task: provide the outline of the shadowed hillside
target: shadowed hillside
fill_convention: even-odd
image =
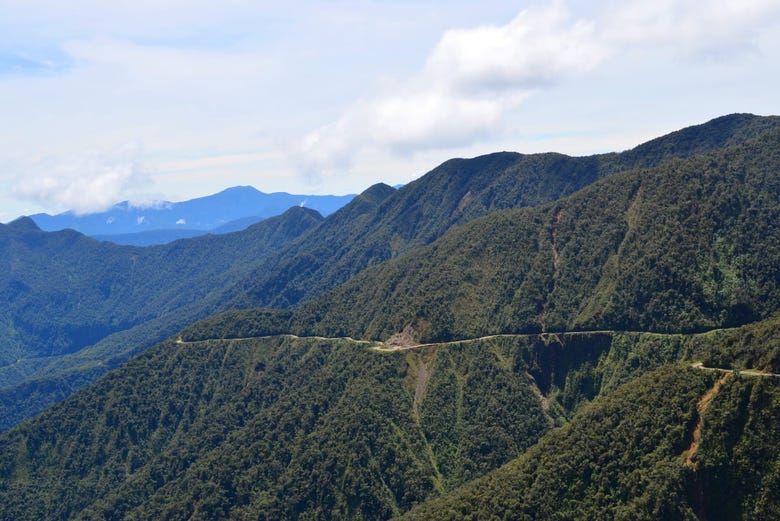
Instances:
[[[611,176],[565,199],[541,207],[497,212],[457,229],[431,245],[360,274],[341,287],[295,312],[295,324],[322,334],[384,339],[411,326],[421,341],[438,341],[503,333],[604,329],[681,332],[739,325],[772,315],[780,301],[780,202],[780,132],[773,131],[758,139],[723,151],[670,162],[659,167]]]
[[[305,239],[279,252],[264,269],[257,271],[235,288],[236,296],[233,307],[289,307],[315,296],[344,282],[362,270],[432,242],[446,232],[473,219],[501,209],[541,205],[568,195],[606,176],[635,168],[656,166],[677,158],[682,158],[740,143],[779,126],[780,118],[734,114],[663,136],[625,152],[582,157],[572,157],[555,153],[527,155],[504,152],[468,159],[452,159],[386,197],[359,225],[341,226],[335,214]]]

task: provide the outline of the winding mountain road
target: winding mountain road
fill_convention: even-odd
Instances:
[[[614,331],[604,330],[596,331],[578,331],[547,333],[510,334],[497,334],[467,339],[463,339],[444,342],[397,344],[390,344],[379,341],[359,340],[349,337],[298,336],[293,334],[265,335],[254,337],[221,338],[186,341],[179,337],[174,340],[178,344],[193,344],[209,340],[218,340],[241,341],[282,336],[292,338],[313,339],[325,341],[332,340],[345,340],[360,344],[367,344],[371,350],[382,352],[392,352],[409,350],[427,347],[438,346],[456,345],[462,343],[500,338],[514,338],[544,335],[585,334],[595,334],[614,333]],[[707,367],[701,362],[695,362],[689,366],[695,369],[745,376],[778,378],[780,374],[760,371],[752,369],[739,370],[722,368]]]
[[[718,368],[705,367],[702,362],[698,362],[691,364],[691,367],[702,370],[719,372],[723,373],[740,375],[745,376],[768,377],[780,377],[780,374],[763,372],[751,369],[741,370]]]

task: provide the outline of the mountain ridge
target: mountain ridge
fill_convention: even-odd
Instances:
[[[290,211],[311,222],[234,286],[207,295],[217,306],[255,290],[276,276],[270,299],[296,308],[229,310],[187,326],[177,336],[144,350],[101,380],[0,435],[0,518],[33,519],[243,519],[247,518],[386,519],[406,514],[418,518],[479,518],[754,519],[780,511],[777,497],[780,383],[771,377],[739,376],[740,368],[780,373],[780,131],[776,120],[735,115],[713,123],[724,132],[707,137],[706,123],[682,137],[662,137],[644,156],[606,155],[578,159],[556,154],[530,155],[500,154],[447,162],[432,174],[395,191],[380,183],[324,221],[299,208]],[[371,349],[401,333],[413,349]],[[716,388],[721,373],[694,368],[692,363],[736,372]],[[188,256],[213,255],[215,237],[202,240],[213,247],[188,249]],[[23,235],[33,243],[51,236],[37,231]],[[335,277],[314,289],[306,286],[325,274]],[[189,308],[172,306],[179,319]],[[74,231],[51,237],[83,237]],[[622,167],[648,161],[652,167]],[[543,203],[521,207],[535,197]],[[10,283],[7,292],[24,290]]]
[[[421,333],[421,340],[438,341],[502,333],[557,331],[579,329],[621,329],[666,332],[684,332],[738,325],[770,316],[780,298],[780,230],[773,224],[780,221],[780,182],[774,172],[780,170],[780,131],[775,130],[742,145],[669,163],[656,168],[621,173],[598,182],[565,199],[539,207],[494,212],[450,232],[429,246],[365,271],[326,295],[303,305],[293,313],[300,324],[310,324],[319,335],[385,339],[411,325]],[[360,307],[351,306],[351,302],[364,302]]]
[[[102,240],[131,241],[140,245],[160,244],[156,241],[182,238],[183,233],[191,237],[209,232],[218,233],[237,231],[268,217],[280,215],[292,206],[307,206],[324,215],[328,215],[350,201],[356,194],[340,196],[328,195],[305,195],[282,192],[264,193],[251,186],[235,186],[210,195],[179,202],[166,201],[146,206],[135,206],[126,200],[116,204],[106,211],[81,215],[70,211],[52,215],[40,213],[30,216],[42,230],[53,231],[70,228],[90,236],[99,236]]]
[[[252,274],[251,279],[236,287],[233,307],[291,307],[343,282],[363,269],[432,242],[446,232],[471,220],[497,210],[543,204],[568,195],[603,177],[647,165],[659,165],[671,160],[752,138],[780,125],[780,117],[733,114],[657,138],[626,152],[577,157],[554,153],[524,155],[514,152],[500,152],[469,159],[451,159],[387,197],[374,211],[365,226],[324,244],[316,243],[316,232],[280,252],[272,262],[274,268]],[[302,274],[289,274],[305,257],[312,266]],[[326,236],[335,235],[327,220],[319,233]],[[715,139],[708,136],[713,127],[718,129]],[[685,141],[676,141],[681,134]]]
[[[251,260],[245,275],[235,270],[219,275],[225,286],[203,297],[202,291],[213,287],[213,279],[195,285],[203,290],[178,292],[205,300],[185,303],[174,291],[157,307],[164,312],[143,317],[147,325],[127,323],[120,310],[127,306],[121,303],[95,319],[84,332],[92,331],[90,339],[98,342],[80,354],[64,355],[63,360],[31,361],[21,354],[22,334],[41,319],[16,315],[13,304],[0,311],[0,327],[14,333],[6,336],[5,363],[14,365],[13,376],[0,368],[0,376],[6,383],[16,385],[36,375],[32,387],[0,389],[0,408],[7,420],[23,417],[64,396],[56,389],[76,389],[108,367],[175,332],[169,321],[175,316],[179,328],[204,316],[195,309],[219,310],[262,306],[289,307],[314,298],[365,269],[425,245],[486,213],[518,205],[541,204],[639,161],[654,164],[698,150],[720,146],[730,139],[739,141],[780,123],[780,118],[732,114],[691,128],[684,142],[676,144],[675,133],[652,140],[647,159],[614,153],[575,159],[559,154],[524,155],[515,153],[498,153],[471,159],[449,160],[421,178],[397,190],[379,183],[287,244],[278,244],[279,252],[264,250],[262,255]],[[204,242],[193,239],[168,246],[185,249],[185,263],[210,262],[209,258],[230,253],[207,245],[221,243],[216,235]],[[111,255],[103,253],[101,264],[83,274],[64,272],[39,287],[76,275],[81,277],[128,268],[124,262],[111,267]],[[26,295],[34,285],[8,280],[6,289],[0,288],[0,296],[8,299]],[[172,273],[175,279],[194,275],[193,269],[175,270],[165,266],[159,273]],[[76,306],[79,302],[64,294],[57,297],[58,305]],[[88,293],[97,296],[99,291],[112,294],[111,283],[99,288],[84,287]],[[251,232],[237,240],[240,252],[251,245]],[[386,329],[387,335],[403,330],[409,320]],[[113,334],[99,340],[107,320]],[[35,395],[38,405],[28,408],[26,397]],[[63,313],[55,311],[43,318],[47,322]],[[715,125],[719,130],[715,138],[708,135]],[[532,303],[532,314],[538,315],[537,303]],[[160,288],[170,287],[170,283],[161,279]],[[72,264],[77,267],[82,262],[77,255]],[[46,296],[43,309],[54,301]],[[130,297],[138,299],[140,293],[129,292]],[[167,261],[166,256],[158,253],[160,261]],[[83,241],[73,234],[71,240]],[[154,249],[149,252],[175,251]],[[538,236],[531,241],[541,244]],[[551,307],[549,317],[556,315]]]

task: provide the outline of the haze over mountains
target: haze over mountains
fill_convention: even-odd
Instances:
[[[165,201],[146,206],[136,206],[124,201],[103,212],[80,215],[70,211],[55,215],[37,214],[30,216],[43,231],[54,231],[72,229],[92,237],[117,243],[142,246],[166,243],[176,239],[192,237],[208,233],[225,233],[242,230],[249,226],[266,218],[279,215],[292,206],[300,206],[315,210],[325,217],[353,199],[354,194],[341,196],[325,195],[301,195],[282,192],[264,193],[250,186],[238,186],[226,189],[216,194],[181,202],[171,202]]]
[[[239,232],[141,248],[101,243],[71,231],[46,233],[27,218],[1,227],[3,364],[0,368],[0,409],[6,431],[0,438],[0,517],[19,519],[283,519],[384,519],[405,514],[413,518],[604,519],[770,519],[780,510],[778,461],[780,373],[780,118],[733,114],[667,135],[625,152],[577,158],[556,154],[497,153],[472,159],[453,159],[399,190],[376,184],[328,217],[298,207]],[[14,428],[16,424],[85,385],[83,391]],[[728,376],[731,368],[763,370],[767,376]],[[699,360],[710,370],[690,367]]]

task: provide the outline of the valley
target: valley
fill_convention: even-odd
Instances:
[[[0,324],[5,342],[0,353],[0,519],[653,519],[774,519],[780,510],[780,240],[780,118],[736,114],[678,131],[623,152],[578,158],[555,154],[499,153],[448,161],[401,189],[376,184],[327,217],[299,206],[239,233],[183,240],[148,248],[108,245],[74,232],[45,232],[26,219],[0,227],[0,259],[7,268],[0,280]]]

